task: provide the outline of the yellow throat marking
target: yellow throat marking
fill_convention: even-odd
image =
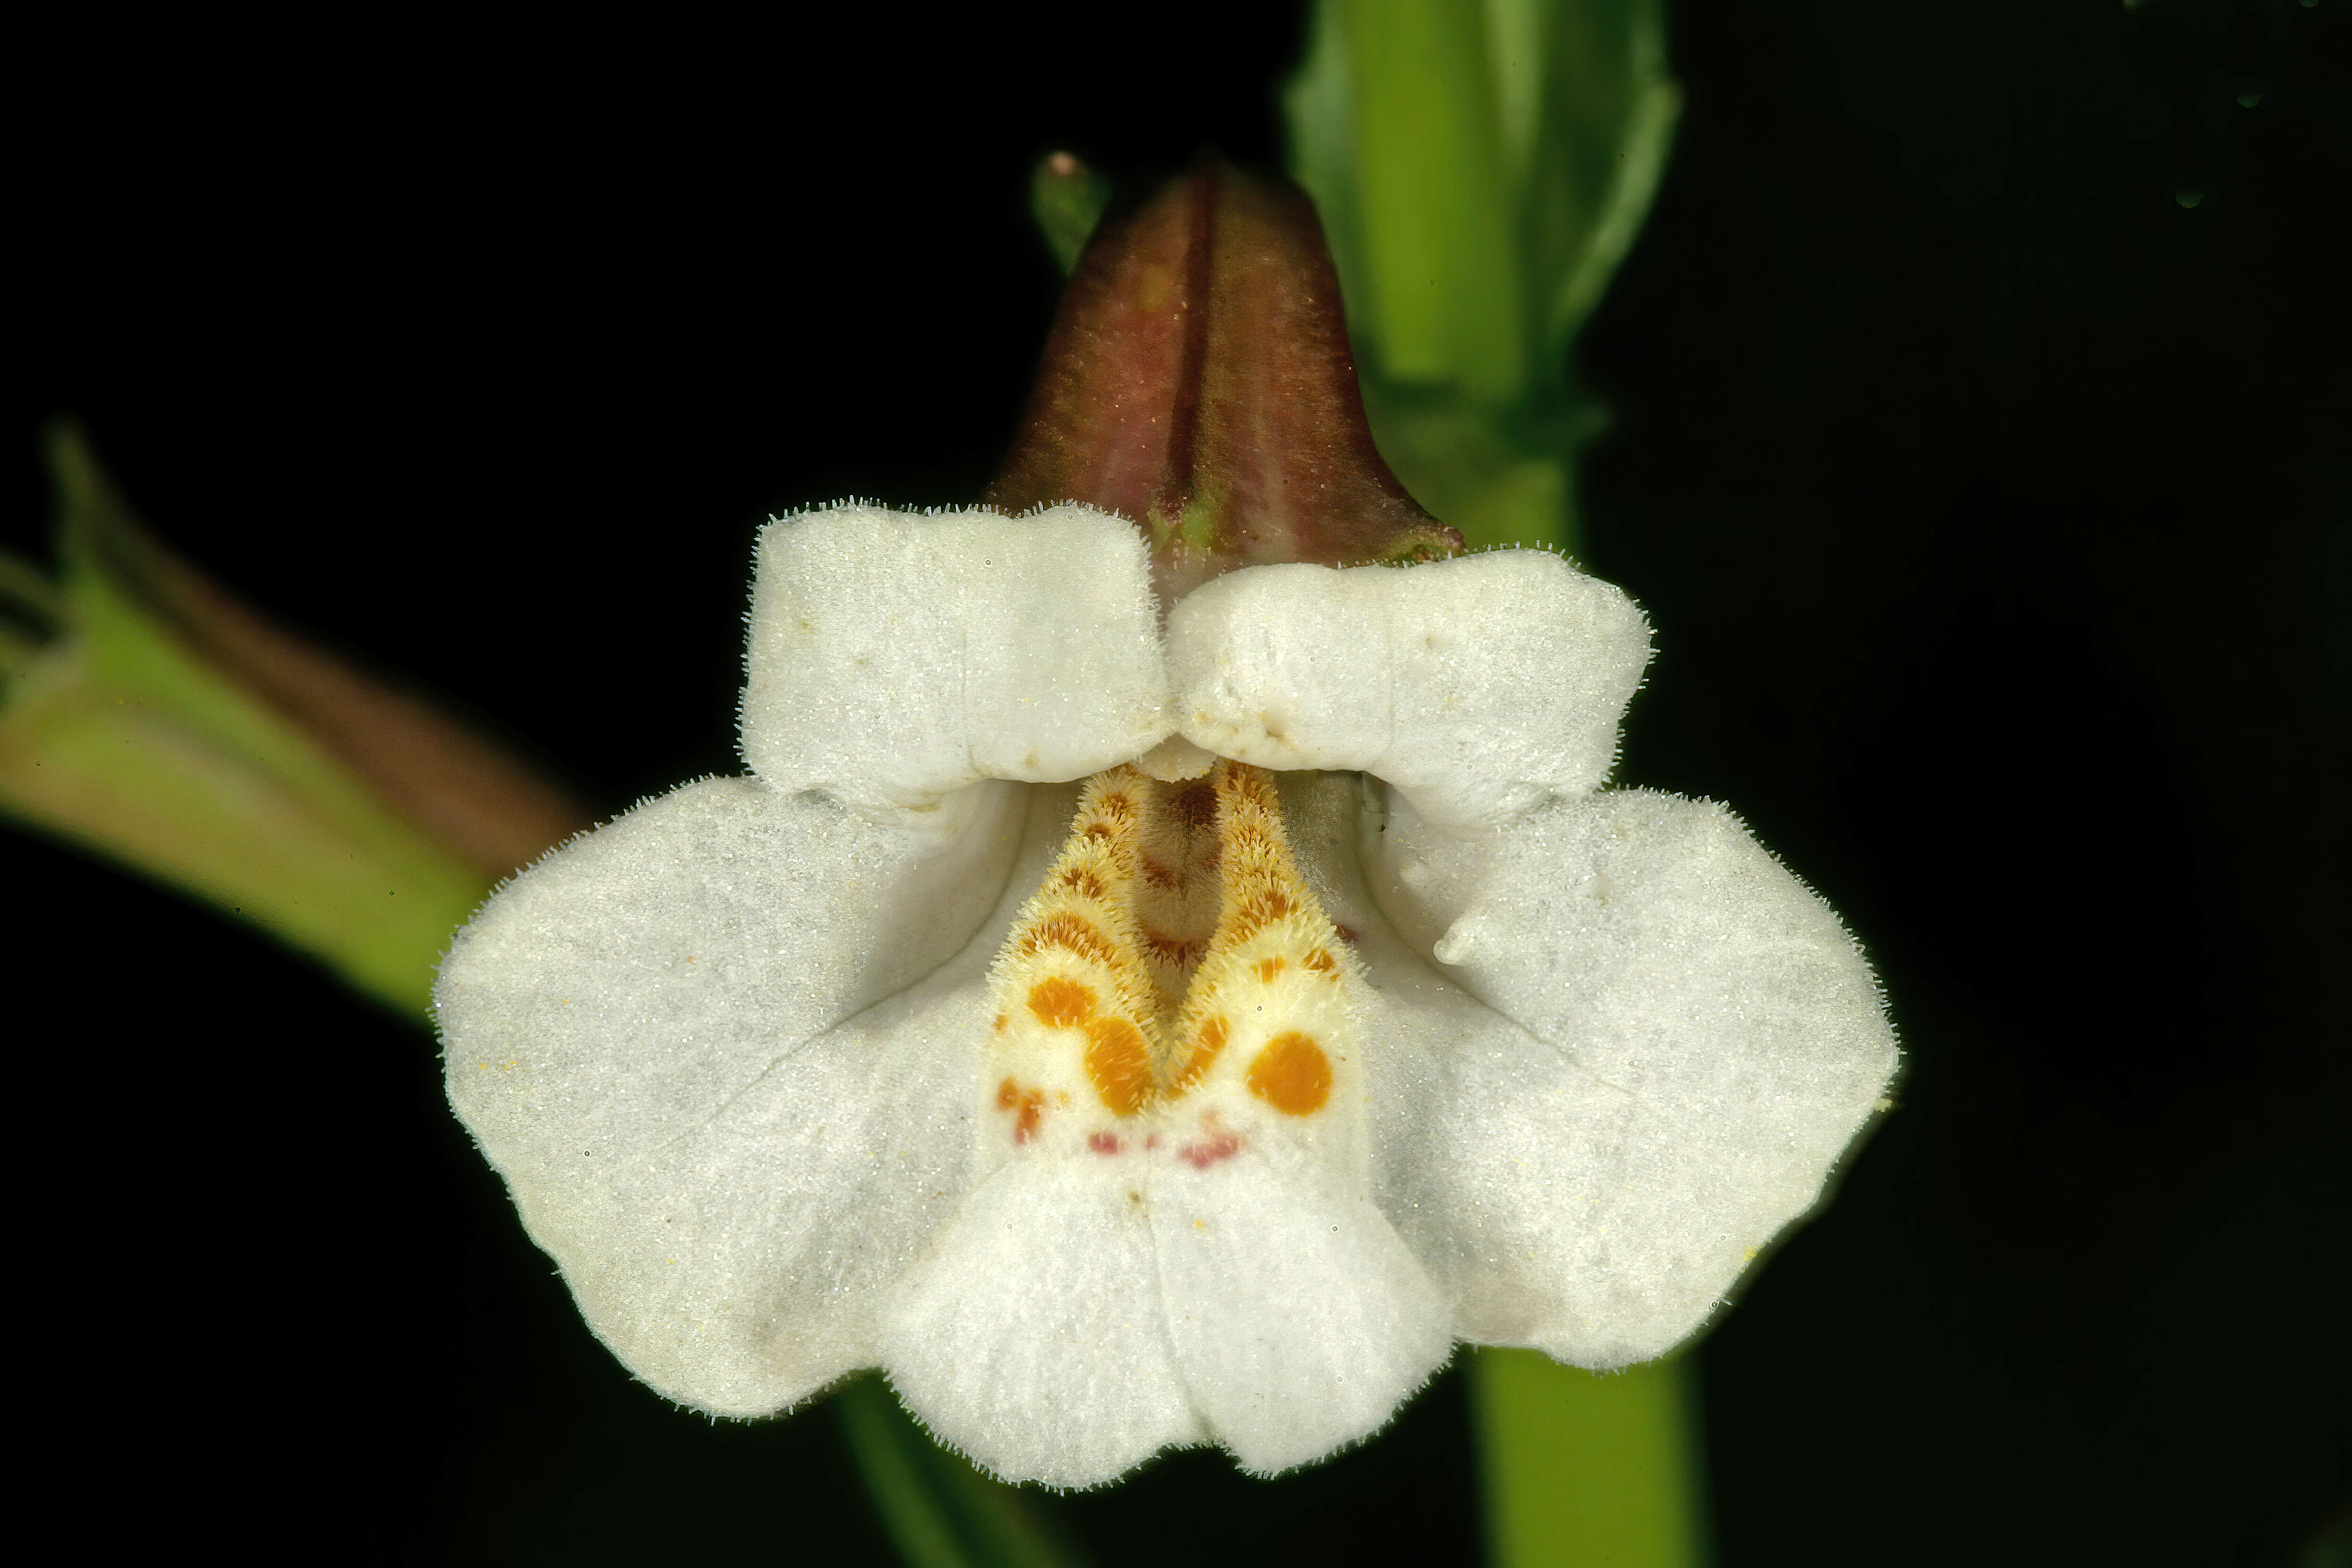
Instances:
[[[1013,927],[991,972],[990,1109],[1014,1146],[1040,1140],[1110,1153],[1175,1121],[1188,1096],[1202,1101],[1189,1115],[1230,1153],[1238,1138],[1220,1132],[1219,1104],[1237,1121],[1270,1110],[1288,1119],[1320,1113],[1356,1052],[1356,1022],[1346,993],[1358,975],[1354,959],[1300,876],[1288,847],[1273,776],[1263,770],[1220,760],[1206,777],[1167,784],[1123,764],[1087,780],[1066,844]]]

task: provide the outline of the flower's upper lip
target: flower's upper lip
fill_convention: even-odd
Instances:
[[[1144,542],[1114,516],[1065,506],[1012,521],[976,511],[911,520],[846,507],[782,521],[763,534],[741,719],[746,762],[780,789],[822,788],[853,805],[887,811],[920,808],[982,777],[1063,782],[1144,757],[1174,734],[1208,752],[1279,770],[1332,769],[1378,773],[1445,819],[1494,818],[1550,795],[1584,794],[1603,780],[1614,756],[1616,724],[1647,660],[1647,626],[1624,595],[1540,552],[1497,552],[1406,572],[1271,565],[1234,574],[1187,594],[1159,625]],[[1243,686],[1280,699],[1237,700]],[[1533,593],[1539,614],[1514,607]]]

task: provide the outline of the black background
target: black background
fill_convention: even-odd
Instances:
[[[1727,799],[1850,920],[1879,961],[1910,1058],[1901,1107],[1852,1167],[1837,1205],[1778,1255],[1703,1352],[1722,1563],[2284,1563],[2347,1493],[2344,748],[2347,626],[2347,5],[1825,1],[1678,7],[1673,55],[1690,105],[1654,218],[1578,352],[1618,417],[1585,468],[1586,560],[1646,604],[1662,651],[1632,721],[1623,778]],[[43,549],[37,422],[74,409],[150,521],[253,603],[467,710],[610,813],[693,773],[728,769],[748,542],[767,512],[855,493],[910,504],[971,500],[1010,434],[1056,286],[1024,210],[1031,159],[1066,142],[1131,175],[1215,142],[1244,161],[1279,161],[1271,85],[1297,57],[1293,8],[1235,5],[929,23],[898,11],[760,35],[642,19],[531,28],[448,18],[342,16],[335,29],[98,19],[21,40],[6,546]],[[432,1044],[305,964],[175,899],[16,836],[2,840],[17,1081],[20,1406],[59,1479],[99,1482],[119,1504],[75,1519],[90,1541],[227,1540],[304,1558],[572,1563],[879,1562],[886,1551],[826,1413],[716,1428],[635,1386],[590,1340],[441,1102]],[[1067,1510],[1105,1563],[1471,1560],[1478,1525],[1452,1378],[1371,1447],[1274,1487],[1193,1454]]]

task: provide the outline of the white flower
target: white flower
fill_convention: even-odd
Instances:
[[[1641,614],[1620,592],[1540,552],[1487,553],[1403,568],[1267,565],[1228,573],[1159,614],[1142,537],[1102,511],[908,516],[850,505],[772,523],[761,541],[741,730],[751,776],[692,783],[551,855],[504,889],[457,938],[437,991],[452,1099],[605,1343],[656,1391],[709,1413],[761,1415],[877,1363],[933,1432],[1000,1475],[1076,1487],[1108,1481],[1166,1446],[1218,1442],[1259,1473],[1304,1464],[1378,1429],[1462,1341],[1528,1346],[1597,1369],[1659,1355],[1699,1328],[1763,1246],[1811,1205],[1896,1064],[1872,976],[1834,917],[1718,807],[1640,791],[1600,791],[1648,649]]]

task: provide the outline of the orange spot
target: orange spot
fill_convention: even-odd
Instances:
[[[1070,868],[1063,872],[1057,879],[1063,887],[1075,890],[1092,900],[1102,900],[1108,898],[1107,889],[1100,879],[1090,868],[1081,866]]]
[[[1049,1026],[1068,1026],[1082,1024],[1095,1015],[1097,1003],[1094,994],[1088,987],[1061,976],[1052,976],[1033,985],[1028,995],[1028,1008],[1039,1021]]]
[[[1108,825],[1100,822],[1090,822],[1082,829],[1082,836],[1089,840],[1101,841],[1108,840],[1115,837],[1115,830]]]
[[[1096,802],[1095,810],[1099,816],[1116,821],[1130,820],[1135,813],[1135,805],[1126,793],[1112,793],[1107,792]]]
[[[1124,1018],[1113,1016],[1095,1019],[1085,1026],[1088,1043],[1084,1055],[1084,1064],[1089,1079],[1105,1106],[1122,1118],[1134,1115],[1148,1101],[1152,1089],[1148,1044],[1138,1027]]]
[[[995,1016],[992,1023],[992,1029],[997,1032],[1002,1032],[1007,1028],[1009,1022],[1009,1016],[1000,1011]]]
[[[1334,957],[1325,949],[1318,946],[1302,962],[1304,968],[1334,981],[1339,978],[1339,966]]]
[[[1313,1114],[1328,1101],[1333,1079],[1329,1061],[1317,1042],[1306,1034],[1291,1031],[1277,1036],[1258,1052],[1246,1071],[1246,1082],[1251,1091],[1279,1111],[1295,1117]]]
[[[1000,1084],[996,1096],[996,1108],[1015,1113],[1013,1138],[1016,1144],[1024,1144],[1032,1140],[1039,1131],[1042,1119],[1043,1094],[1040,1090],[1022,1089],[1009,1077]]]
[[[1171,1089],[1179,1093],[1188,1089],[1203,1077],[1227,1042],[1229,1028],[1227,1020],[1223,1016],[1213,1016],[1202,1022],[1195,1032],[1191,1049],[1183,1065],[1173,1079]]]
[[[1269,889],[1258,892],[1242,901],[1234,912],[1233,938],[1238,942],[1293,912],[1296,906],[1289,895],[1278,889]]]
[[[1287,967],[1286,960],[1277,955],[1262,960],[1252,967],[1262,983],[1269,984]]]
[[[1117,948],[1089,921],[1076,913],[1062,911],[1049,916],[1020,936],[1019,952],[1026,957],[1050,948],[1071,952],[1108,965],[1117,963]]]

